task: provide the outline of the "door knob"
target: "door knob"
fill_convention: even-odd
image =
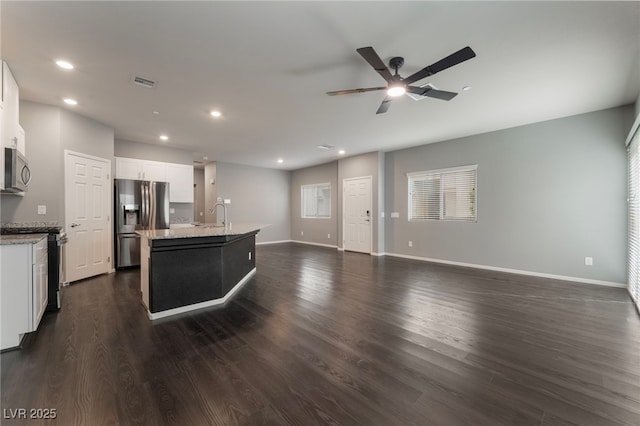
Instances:
[[[74,228],[80,226],[80,224],[75,223],[71,223],[70,226],[72,228]]]

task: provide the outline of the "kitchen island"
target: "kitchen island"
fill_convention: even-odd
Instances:
[[[255,235],[267,225],[257,224],[234,224],[230,226],[202,226],[168,229],[136,231],[141,237],[141,281],[142,301],[151,320],[225,303],[255,274]]]

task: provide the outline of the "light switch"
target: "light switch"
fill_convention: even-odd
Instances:
[[[391,214],[391,218],[399,218],[400,216],[399,212],[392,212]]]
[[[169,209],[170,213],[171,214],[175,214],[175,208],[171,208]]]
[[[230,204],[231,202],[231,200],[229,199],[224,199],[224,204]]]
[[[37,208],[37,214],[40,215],[46,215],[47,210],[47,206],[45,205],[38,205]]]

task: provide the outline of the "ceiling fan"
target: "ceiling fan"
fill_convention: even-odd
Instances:
[[[356,50],[383,78],[387,82],[387,86],[334,91],[326,93],[330,96],[374,91],[387,90],[387,94],[375,114],[386,113],[394,97],[400,96],[404,94],[430,97],[448,101],[455,97],[458,93],[439,90],[430,85],[419,87],[410,84],[470,59],[476,56],[475,52],[468,46],[405,78],[400,77],[398,71],[404,63],[404,57],[394,57],[390,59],[389,66],[396,71],[393,75],[372,47],[364,47]]]

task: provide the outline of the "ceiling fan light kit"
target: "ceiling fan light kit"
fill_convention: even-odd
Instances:
[[[364,47],[356,50],[387,83],[386,87],[361,88],[327,92],[329,96],[375,91],[386,90],[386,95],[376,113],[377,114],[386,113],[393,98],[406,94],[416,99],[416,95],[422,97],[428,97],[448,101],[454,98],[458,93],[439,90],[429,84],[419,87],[410,85],[413,83],[470,59],[476,56],[475,52],[468,46],[405,78],[400,77],[398,71],[404,63],[404,57],[391,57],[388,68],[372,47]],[[391,74],[390,68],[394,70],[396,74]]]

